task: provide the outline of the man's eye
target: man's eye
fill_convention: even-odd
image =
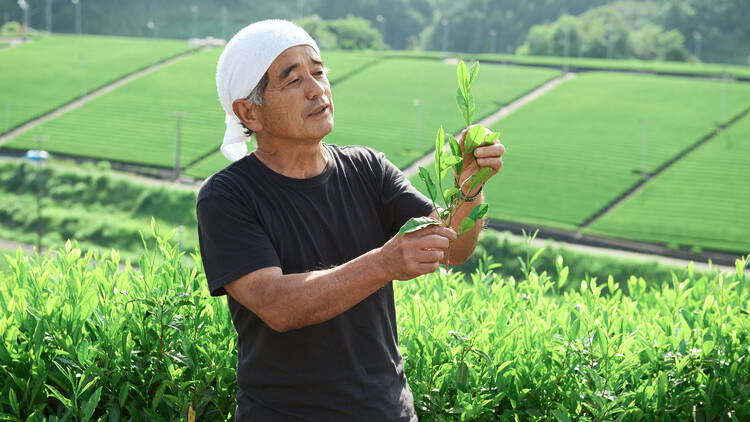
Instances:
[[[296,79],[295,79],[291,81],[290,81],[289,85],[292,85],[297,83],[301,80],[298,78]]]

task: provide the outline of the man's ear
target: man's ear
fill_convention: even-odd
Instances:
[[[234,113],[242,122],[249,129],[254,132],[262,131],[263,127],[258,117],[259,108],[257,104],[251,102],[245,99],[238,99],[233,101],[232,105]]]

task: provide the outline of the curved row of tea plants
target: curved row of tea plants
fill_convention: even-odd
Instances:
[[[689,267],[686,278],[650,287],[645,280],[632,277],[627,282],[628,296],[611,280],[603,286],[591,280],[573,280],[577,288],[559,292],[558,286],[566,284],[567,268],[559,261],[556,274],[538,273],[529,267],[526,279],[502,278],[492,273],[490,264],[466,279],[454,273],[437,273],[396,284],[401,351],[419,415],[422,420],[706,420],[745,420],[750,418],[750,338],[748,286],[742,261],[736,274],[697,277]],[[225,300],[209,296],[198,255],[195,266],[183,267],[174,243],[159,238],[157,248],[141,257],[137,269],[127,265],[123,270],[117,253],[84,256],[70,244],[53,256],[18,256],[0,276],[0,367],[0,414],[6,420],[40,420],[54,417],[64,420],[231,420],[235,407],[235,334]]]
[[[138,70],[193,49],[183,41],[163,40],[101,36],[76,36],[55,34],[43,36],[16,47],[0,51],[0,134],[36,117],[56,109],[64,104],[80,97],[84,91],[90,92]]]

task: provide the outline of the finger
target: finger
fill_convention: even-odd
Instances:
[[[498,156],[498,157],[503,155],[505,151],[505,147],[500,143],[495,143],[488,146],[481,146],[475,149],[474,154],[476,158],[489,157]]]
[[[492,158],[482,158],[477,160],[478,165],[483,168],[491,168],[496,171],[501,169],[503,163],[502,158],[498,157],[494,157]]]
[[[451,240],[455,240],[456,236],[455,231],[451,228],[443,226],[437,225],[431,225],[427,227],[414,232],[416,235],[413,237],[418,237],[425,236],[433,234],[445,237]]]
[[[437,249],[433,250],[424,250],[420,251],[415,255],[414,260],[415,262],[424,264],[425,263],[431,263],[440,262],[443,258],[445,256],[445,252],[441,249]]]
[[[446,237],[439,235],[431,235],[420,238],[416,241],[414,245],[416,248],[428,250],[431,249],[439,249],[443,250],[450,247],[450,240]]]

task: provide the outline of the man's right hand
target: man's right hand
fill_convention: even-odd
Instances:
[[[437,269],[452,241],[456,239],[457,235],[453,229],[436,225],[432,225],[420,230],[400,236],[396,236],[389,240],[380,250],[381,269],[386,272],[388,280],[409,280],[419,276],[433,272]]]

